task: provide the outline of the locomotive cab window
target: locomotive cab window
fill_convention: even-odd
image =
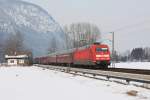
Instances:
[[[107,52],[108,50],[108,48],[96,48],[96,52]]]

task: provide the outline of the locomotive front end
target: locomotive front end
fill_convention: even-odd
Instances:
[[[101,44],[97,45],[96,43],[94,50],[95,48],[94,52],[95,50],[94,57],[94,58],[96,65],[102,67],[100,66],[107,68],[108,66],[109,64],[110,66],[110,53],[109,49],[107,45]]]

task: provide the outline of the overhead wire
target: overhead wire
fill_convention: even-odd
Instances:
[[[138,27],[146,23],[150,23],[150,18],[149,20],[145,20],[138,23],[128,25],[117,29],[113,30],[113,32],[126,30],[129,29],[136,27]]]

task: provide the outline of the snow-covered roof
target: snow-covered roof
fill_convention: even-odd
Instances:
[[[27,58],[29,56],[25,55],[10,55],[12,56],[8,55],[5,55],[5,58],[9,59],[14,58]]]

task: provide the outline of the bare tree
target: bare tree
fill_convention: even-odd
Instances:
[[[22,35],[18,30],[15,34],[11,34],[5,42],[5,54],[8,54],[17,52],[24,51],[25,50],[23,42],[23,36]]]
[[[51,44],[49,48],[48,49],[49,53],[53,53],[57,51],[57,45],[56,47],[57,43],[56,45],[56,39],[54,37],[51,42],[53,42],[49,44]]]
[[[100,31],[98,27],[96,25],[88,23],[74,23],[68,26],[66,26],[64,27],[64,31],[68,36],[71,43],[72,41],[73,47],[77,47],[82,46],[96,42],[97,39],[100,38]],[[71,36],[70,34],[71,32]]]

